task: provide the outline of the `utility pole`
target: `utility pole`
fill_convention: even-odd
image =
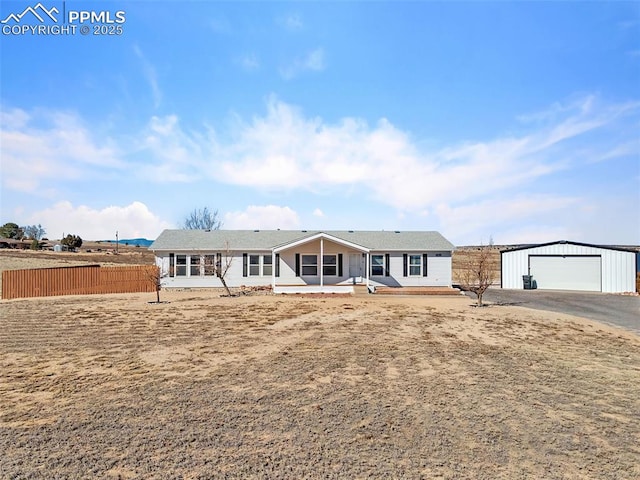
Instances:
[[[118,254],[118,231],[116,231],[116,246],[115,253]]]

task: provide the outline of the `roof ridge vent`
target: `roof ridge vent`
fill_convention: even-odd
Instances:
[[[254,233],[261,232],[259,231],[261,230],[258,229],[254,230]]]
[[[399,231],[397,229],[394,233],[398,234],[402,232]]]

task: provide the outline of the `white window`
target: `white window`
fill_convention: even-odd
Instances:
[[[246,269],[242,275],[248,276],[271,276],[273,271],[272,258],[271,254],[268,255],[244,254]]]
[[[271,276],[272,274],[272,256],[270,255],[264,255],[263,258],[263,276]]]
[[[259,276],[260,274],[260,255],[249,255],[249,275],[252,276]]]
[[[187,272],[187,256],[185,255],[176,255],[176,270],[175,275],[178,276],[186,276]]]
[[[371,276],[384,276],[384,255],[371,255]]]
[[[200,276],[200,256],[190,256],[190,276]]]
[[[318,259],[317,255],[302,255],[301,258],[302,262],[301,263],[301,271],[302,275],[314,276],[318,276]]]
[[[337,255],[323,255],[323,275],[332,276],[337,276]]]
[[[409,276],[421,276],[422,257],[421,255],[409,255]]]

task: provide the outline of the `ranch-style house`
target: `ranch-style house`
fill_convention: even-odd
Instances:
[[[275,293],[316,292],[336,293],[351,292],[355,284],[365,285],[371,290],[378,286],[419,287],[450,287],[452,283],[452,253],[454,246],[437,231],[318,231],[296,230],[183,230],[164,230],[149,248],[154,252],[163,278],[163,285],[168,288],[222,287],[218,273],[220,269],[228,268],[224,279],[229,287],[271,286]]]

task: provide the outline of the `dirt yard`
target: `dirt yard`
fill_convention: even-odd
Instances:
[[[0,471],[3,478],[312,478],[634,479],[640,476],[640,336],[577,318],[511,306],[474,309],[466,297],[347,297],[251,296],[221,299],[205,291],[163,292],[164,304],[149,304],[154,294],[50,298],[0,301]]]
[[[142,248],[126,246],[120,246],[116,255],[114,247],[94,242],[87,242],[86,247],[82,247],[79,252],[63,252],[4,249],[0,249],[0,270],[14,269],[43,268],[87,264],[120,265],[124,264],[135,265],[154,264],[154,254],[146,248]]]

